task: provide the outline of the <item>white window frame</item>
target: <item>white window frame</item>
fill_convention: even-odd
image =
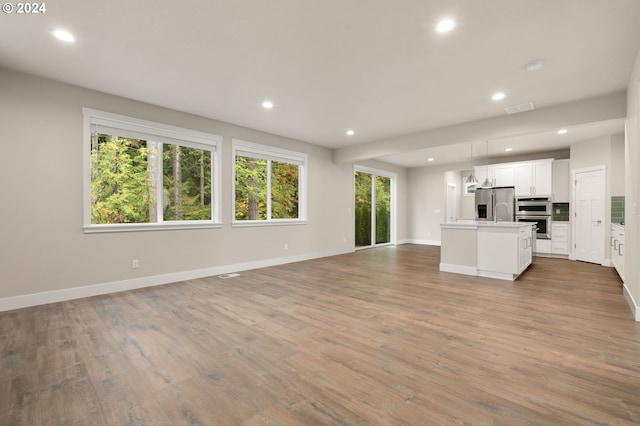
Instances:
[[[292,225],[307,224],[307,177],[308,155],[300,152],[258,144],[238,139],[232,139],[232,200],[231,207],[232,227],[270,226],[273,225]],[[268,208],[267,209],[269,218],[264,220],[235,220],[235,213],[236,203],[235,196],[236,192],[235,188],[236,184],[236,156],[241,156],[281,162],[298,165],[298,218],[288,218],[276,219],[270,218],[271,211],[270,182],[270,170],[267,177],[267,190],[268,194],[267,199]]]
[[[375,229],[376,221],[375,208],[372,208],[372,243],[370,246],[357,247],[356,250],[360,250],[375,247],[381,247],[387,245],[397,245],[397,225],[396,221],[397,215],[397,186],[398,174],[396,173],[357,164],[354,164],[354,182],[352,186],[354,189],[352,200],[355,200],[355,171],[369,174],[374,177],[372,184],[372,196],[375,200],[375,176],[379,176],[389,178],[391,179],[390,192],[391,196],[390,217],[391,232],[390,233],[390,241],[387,243],[376,244],[373,233],[373,229]],[[355,207],[353,213],[354,224],[355,222]]]
[[[83,135],[83,233],[95,233],[204,228],[218,228],[222,226],[220,218],[220,187],[221,177],[220,168],[221,146],[222,137],[217,135],[197,131],[101,111],[86,107],[82,108],[84,120]],[[160,143],[160,148],[163,143],[210,151],[212,155],[211,192],[212,220],[165,221],[162,217],[162,209],[159,209],[158,223],[91,224],[91,131],[96,128],[100,131],[104,131],[115,136],[135,137]],[[159,205],[163,205],[162,174],[158,173],[158,192],[157,198]],[[160,165],[162,156],[158,156]]]

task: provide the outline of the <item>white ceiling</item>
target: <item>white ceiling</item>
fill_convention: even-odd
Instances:
[[[438,155],[434,163],[461,161],[461,155],[468,157],[468,142],[485,144],[470,133],[461,145],[435,149],[456,141],[429,141],[401,152],[366,154],[369,147],[404,136],[459,124],[505,116],[504,107],[531,101],[540,109],[622,91],[626,88],[634,60],[640,47],[640,0],[322,0],[210,0],[172,1],[146,0],[61,0],[47,4],[46,13],[37,15],[2,14],[0,24],[0,66],[332,148],[338,152],[358,148],[360,158],[376,158],[409,167],[427,164],[426,158]],[[623,116],[574,124],[564,139],[556,137],[556,127],[525,132],[496,128],[489,143],[497,153],[502,143],[512,143],[524,152],[567,148],[568,142],[623,131]],[[438,20],[448,16],[458,23],[452,32],[440,35],[433,30]],[[52,30],[62,28],[74,33],[77,42],[65,44],[51,37]],[[544,60],[543,70],[526,72],[525,64],[534,59]],[[489,98],[498,90],[508,96],[497,103]],[[276,107],[267,111],[260,106],[263,100],[271,99]],[[347,129],[355,130],[355,136],[346,136]]]

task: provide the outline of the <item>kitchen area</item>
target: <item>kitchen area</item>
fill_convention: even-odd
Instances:
[[[572,210],[570,201],[573,196],[571,185],[575,178],[573,165],[568,158],[544,158],[527,161],[519,161],[481,165],[459,173],[457,177],[462,192],[459,197],[459,212],[456,220],[446,220],[440,224],[441,248],[441,271],[511,280],[517,279],[535,260],[536,256],[562,258],[575,260],[574,244],[581,241],[572,239],[572,232],[575,225],[571,220],[576,213]],[[611,196],[613,189],[625,186],[616,181],[624,172],[620,173],[620,163],[606,171],[606,178],[610,179],[603,197],[603,213],[594,218],[592,227],[602,232],[602,261],[595,262],[607,266],[614,266],[623,281],[624,277],[624,228],[623,224],[624,208],[618,207],[624,203],[624,196]],[[612,155],[605,164],[612,166],[615,159]]]

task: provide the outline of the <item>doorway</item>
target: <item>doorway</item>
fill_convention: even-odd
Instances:
[[[446,212],[446,222],[457,222],[457,189],[456,185],[451,183],[447,183],[447,189]]]
[[[395,215],[395,183],[396,175],[382,171],[359,166],[356,166],[354,174],[355,188],[355,243],[356,249],[392,244],[395,240],[395,225],[394,221]]]
[[[604,264],[605,228],[605,177],[604,166],[573,171],[574,193],[573,201],[574,209],[574,227],[573,232],[575,245],[574,247],[576,260],[599,264]]]

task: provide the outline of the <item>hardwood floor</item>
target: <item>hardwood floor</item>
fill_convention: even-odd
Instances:
[[[216,277],[0,313],[0,425],[162,425],[435,424],[501,425],[506,424],[640,424],[640,324],[634,322],[613,269],[567,260],[540,258],[520,280],[510,282],[438,272],[439,247],[403,245],[245,272],[229,280]]]

